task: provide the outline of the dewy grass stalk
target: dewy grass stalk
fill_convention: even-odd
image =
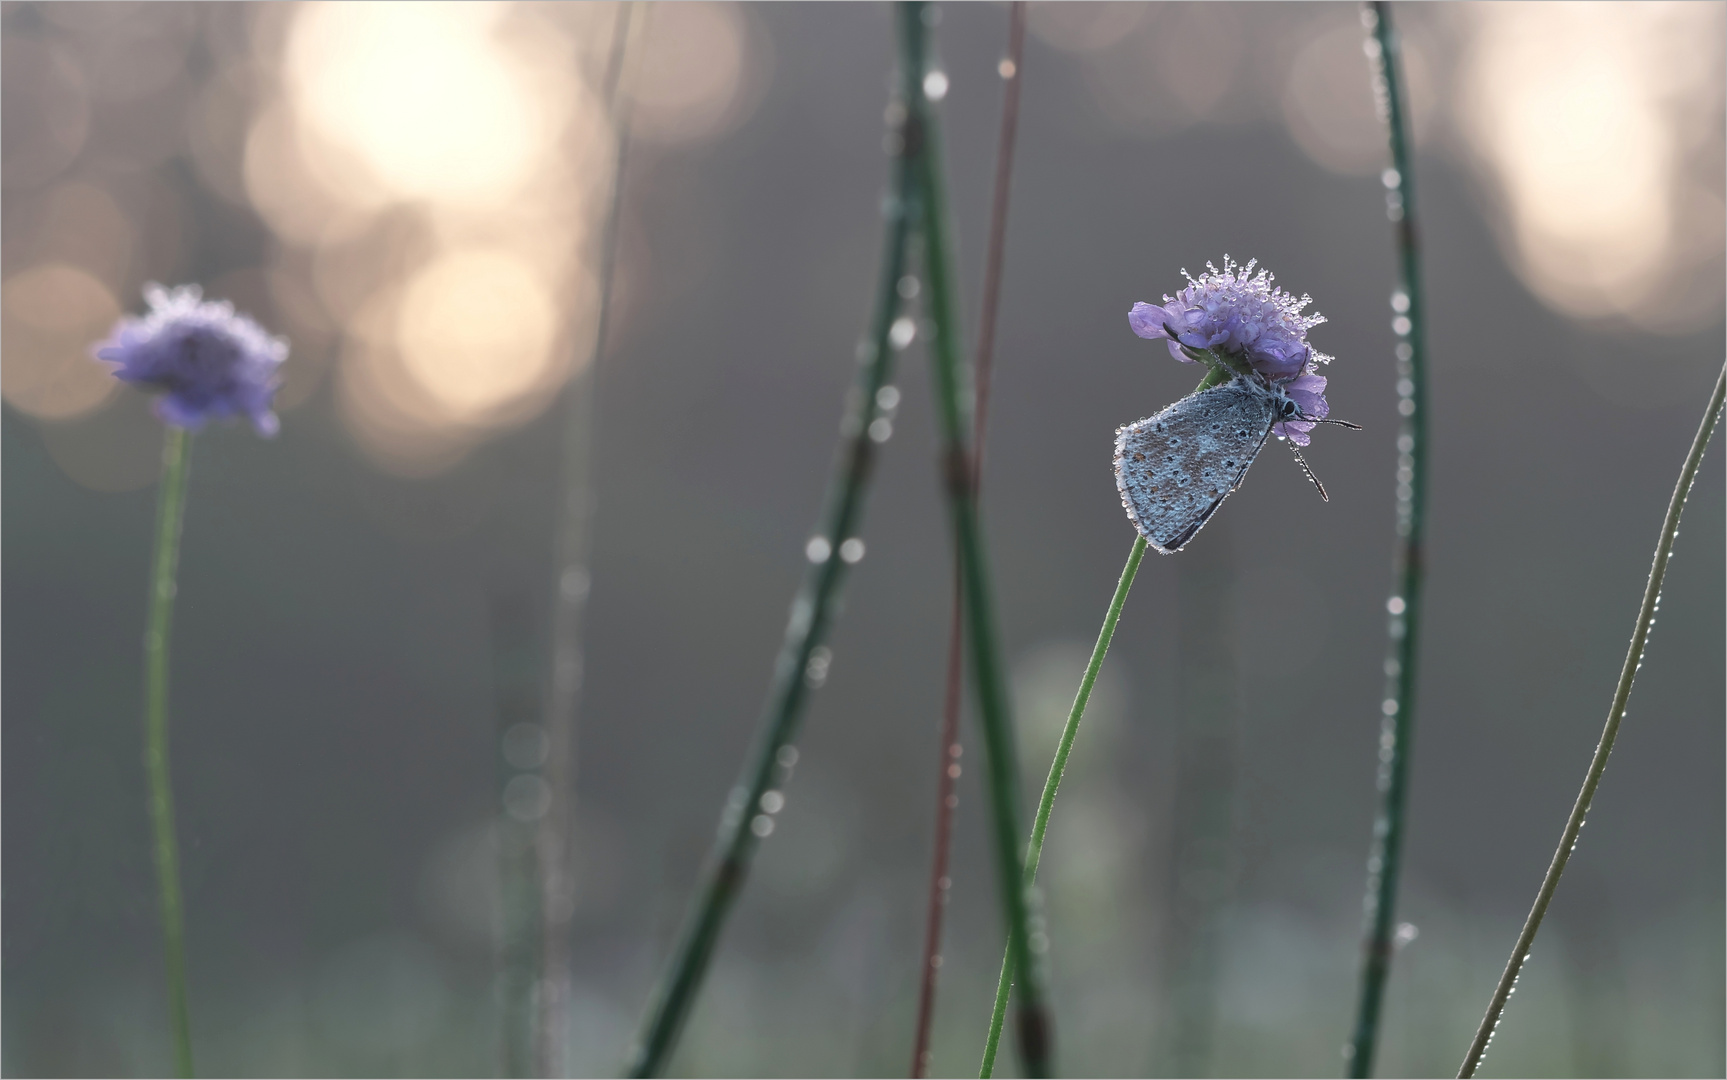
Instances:
[[[560,473],[562,505],[555,541],[550,654],[552,661],[545,715],[547,754],[544,772],[551,798],[539,825],[537,861],[540,871],[540,987],[533,1023],[535,1069],[540,1076],[566,1075],[570,921],[573,915],[575,888],[571,872],[577,714],[582,676],[582,618],[589,590],[592,504],[591,464],[599,370],[605,348],[613,287],[619,218],[629,137],[629,95],[622,92],[622,78],[631,40],[642,13],[640,3],[630,0],[614,4],[614,31],[602,89],[614,137],[614,161],[609,205],[600,239],[599,296],[592,356],[586,371],[578,374],[568,387]]]
[[[1367,32],[1375,95],[1388,135],[1393,166],[1384,173],[1388,214],[1396,233],[1399,279],[1391,300],[1397,347],[1400,427],[1397,446],[1395,590],[1388,601],[1389,639],[1379,747],[1379,804],[1374,824],[1364,901],[1365,929],[1357,1023],[1347,1049],[1349,1076],[1368,1077],[1373,1069],[1387,978],[1396,935],[1395,906],[1403,843],[1414,710],[1423,574],[1423,539],[1426,486],[1427,429],[1424,306],[1412,185],[1410,144],[1400,71],[1400,42],[1392,27],[1388,4],[1379,2],[1362,7],[1362,22]]]
[[[963,631],[963,600],[957,551],[939,748],[937,798],[924,949],[920,966],[920,988],[910,1075],[916,1079],[928,1073],[929,1045],[941,952],[943,920],[948,892],[952,822],[957,803],[956,784],[959,773],[961,692],[964,678]],[[1016,0],[1009,8],[1009,39],[1007,52],[998,69],[1005,85],[993,188],[978,339],[974,363],[975,405],[972,442],[972,494],[975,502],[981,483],[993,349],[1004,258],[1008,203],[1018,119],[1026,8],[1025,0]]]
[[[939,132],[930,99],[945,95],[945,74],[926,70],[928,44],[926,31],[936,9],[914,0],[899,4],[900,66],[907,74],[908,140],[916,143],[917,190],[929,300],[925,309],[935,324],[931,355],[943,449],[944,484],[959,560],[976,697],[984,737],[992,836],[1010,951],[1023,975],[1016,1028],[1022,1065],[1030,1076],[1050,1075],[1051,1035],[1043,990],[1042,956],[1047,939],[1033,916],[1035,897],[1026,881],[1020,853],[1017,761],[1009,701],[997,638],[990,579],[972,485],[973,473],[969,437],[972,427],[971,403],[961,386],[957,308],[947,250],[949,236],[945,182],[941,166]]]
[[[163,942],[176,1075],[192,1077],[193,1067],[184,945],[184,921],[169,758],[168,711],[169,652],[180,543],[188,479],[191,436],[182,426],[165,426],[162,474],[159,489],[145,648],[145,759]]]
[[[700,890],[683,927],[670,964],[656,988],[627,1068],[631,1076],[651,1076],[663,1071],[699,989],[720,932],[761,840],[774,830],[774,815],[784,803],[778,789],[789,777],[798,755],[793,745],[808,692],[825,679],[831,656],[823,645],[848,568],[863,552],[858,532],[876,452],[890,435],[898,394],[890,385],[895,351],[911,341],[897,323],[911,226],[910,213],[920,143],[908,112],[913,66],[903,63],[889,116],[888,142],[892,153],[890,192],[883,204],[884,228],[883,249],[869,335],[859,348],[859,370],[842,423],[840,452],[821,532],[810,540],[805,552],[812,565],[793,606],[752,754],[726,804]]]
[[[1662,586],[1685,503],[1727,396],[1727,366],[1723,367],[1709,400],[1704,417],[1685,460],[1665,516],[1628,651],[1610,707],[1605,727],[1577,798],[1567,820],[1554,855],[1479,1028],[1458,1073],[1459,1078],[1474,1077],[1498,1025],[1581,830],[1615,741],[1660,602]]]

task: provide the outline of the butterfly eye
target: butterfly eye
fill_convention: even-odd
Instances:
[[[1297,409],[1296,403],[1292,400],[1285,400],[1281,410],[1281,415],[1286,417],[1295,413]]]

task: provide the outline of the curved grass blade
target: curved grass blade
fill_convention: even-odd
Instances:
[[[902,64],[889,120],[888,142],[893,151],[889,197],[885,199],[883,249],[869,335],[859,348],[859,369],[841,427],[841,445],[821,530],[806,549],[812,564],[792,608],[753,751],[727,802],[698,893],[678,939],[673,958],[656,989],[628,1065],[629,1076],[650,1076],[662,1073],[692,1007],[725,920],[741,888],[756,849],[774,825],[764,796],[787,780],[797,756],[793,745],[815,670],[827,664],[814,665],[833,619],[849,565],[842,553],[858,532],[879,441],[892,429],[881,391],[890,384],[896,347],[889,337],[900,307],[899,284],[905,273],[919,140],[913,135],[908,109],[910,66]]]
[[[1727,366],[1722,367],[1702,421],[1684,463],[1665,516],[1625,662],[1615,690],[1606,724],[1580,791],[1564,827],[1559,844],[1482,1021],[1457,1075],[1461,1078],[1473,1077],[1492,1039],[1577,840],[1613,748],[1637,671],[1641,666],[1648,636],[1660,603],[1662,586],[1683,510],[1711,436],[1720,417],[1727,392]]]

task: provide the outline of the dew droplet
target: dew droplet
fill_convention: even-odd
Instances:
[[[932,101],[939,101],[944,98],[949,88],[949,81],[945,72],[938,70],[927,72],[923,81],[923,88],[925,96]]]
[[[825,537],[817,536],[812,538],[806,543],[805,553],[808,561],[814,564],[820,564],[825,562],[829,559],[831,552],[831,544]]]
[[[751,820],[750,827],[752,833],[759,838],[766,838],[774,831],[775,823],[772,817],[764,814],[759,814]]]
[[[890,328],[889,335],[890,345],[897,349],[904,349],[914,340],[917,334],[917,326],[914,320],[907,316],[901,316],[894,321]]]

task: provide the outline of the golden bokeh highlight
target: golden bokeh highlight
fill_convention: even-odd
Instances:
[[[730,133],[755,110],[770,78],[771,53],[763,36],[756,34],[740,6],[727,3],[680,3],[649,6],[652,48],[645,51],[632,88],[634,134],[651,142],[674,143],[710,141]]]
[[[431,397],[457,417],[484,416],[539,386],[554,363],[552,351],[557,339],[558,310],[533,267],[504,249],[450,250],[420,270],[407,284],[398,310],[396,335],[405,368]]]
[[[298,5],[264,36],[278,42],[275,89],[257,113],[247,137],[243,175],[254,204],[290,250],[285,260],[305,283],[294,302],[313,299],[341,337],[336,395],[340,413],[360,447],[376,462],[398,473],[421,475],[450,465],[486,435],[529,418],[552,401],[559,384],[591,356],[594,306],[590,264],[612,171],[612,134],[588,75],[593,39],[605,40],[612,24],[583,8],[498,3],[360,5],[317,2]]]
[[[1351,18],[1309,37],[1293,55],[1279,103],[1288,131],[1307,156],[1331,172],[1348,176],[1378,176],[1390,164],[1386,127],[1377,114],[1371,90],[1371,65],[1363,49],[1365,34],[1358,22]],[[1418,150],[1427,150],[1438,99],[1423,35],[1399,24],[1402,43],[1404,102]]]
[[[1720,194],[1723,10],[1720,4],[1558,3],[1469,6],[1470,40],[1460,67],[1457,124],[1482,166],[1499,201],[1502,241],[1520,277],[1546,304],[1575,317],[1620,316],[1656,331],[1684,332],[1718,316],[1721,301],[1715,275],[1699,271],[1722,260],[1723,213]]]
[[[310,157],[312,167],[349,165],[329,179],[349,197],[418,199],[447,204],[497,205],[525,186],[552,150],[560,121],[556,96],[537,92],[532,70],[499,35],[499,22],[509,16],[509,6],[487,3],[424,3],[360,4],[319,2],[306,5],[293,23],[284,63],[287,84],[300,120],[313,135],[329,141],[328,150]],[[376,190],[369,191],[350,169],[357,164]]]
[[[103,283],[85,270],[59,262],[32,267],[6,279],[0,288],[0,389],[7,403],[27,414],[41,419],[62,420],[80,416],[103,404],[118,388],[110,366],[93,360],[92,345],[106,337],[121,313],[117,301]]]

